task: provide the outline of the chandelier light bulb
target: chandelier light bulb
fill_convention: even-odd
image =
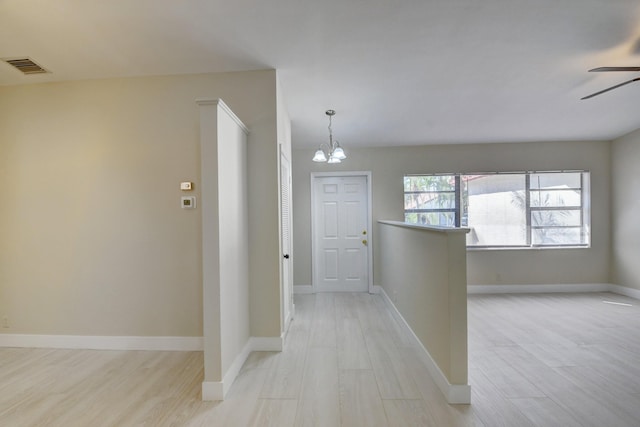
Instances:
[[[328,110],[324,113],[329,117],[329,123],[328,127],[329,133],[329,142],[321,144],[316,151],[312,160],[315,162],[326,162],[332,164],[339,163],[347,157],[343,149],[337,141],[334,141],[332,133],[332,118],[335,114],[335,110]]]

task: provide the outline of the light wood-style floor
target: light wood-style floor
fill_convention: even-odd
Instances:
[[[640,427],[640,301],[609,293],[583,294],[512,295],[469,296],[469,360],[474,412],[488,426],[615,426]]]
[[[380,296],[364,294],[296,295],[296,312],[283,353],[252,353],[224,402],[200,402],[203,353],[0,349],[0,426],[155,426],[418,426],[635,426],[640,424],[640,301],[611,294],[469,296],[470,382],[472,386],[472,405],[448,405],[420,362],[407,331],[394,321]],[[602,301],[629,304],[633,306],[609,304]]]

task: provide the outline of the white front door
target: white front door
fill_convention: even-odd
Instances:
[[[369,270],[368,189],[367,176],[315,176],[313,182],[314,189],[313,223],[314,259],[313,263],[314,279],[313,287],[315,291],[348,291],[352,292],[367,291],[369,287]]]

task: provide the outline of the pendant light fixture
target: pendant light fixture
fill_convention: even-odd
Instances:
[[[329,117],[329,123],[328,127],[329,131],[329,143],[321,143],[312,160],[315,162],[326,162],[331,164],[338,163],[347,158],[344,151],[337,140],[333,141],[332,130],[332,117],[337,113],[333,110],[328,110],[324,113]]]

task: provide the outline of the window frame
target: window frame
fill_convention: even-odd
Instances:
[[[446,173],[405,174],[403,178],[403,191],[405,179],[413,177],[450,176],[455,180],[454,185],[455,190],[439,191],[434,190],[426,191],[404,191],[403,195],[421,193],[455,193],[455,203],[453,208],[404,209],[404,217],[407,222],[407,213],[453,213],[455,227],[469,227],[468,220],[463,225],[463,218],[468,215],[468,200],[465,204],[464,196],[468,197],[468,191],[463,188],[463,176],[480,176],[503,175],[512,174],[525,176],[525,203],[524,210],[526,225],[526,245],[467,245],[468,250],[551,249],[564,249],[571,248],[582,249],[591,247],[590,200],[590,170],[554,170],[550,171],[520,171],[506,172]],[[535,230],[552,230],[554,229],[579,229],[581,233],[586,233],[586,243],[548,244],[534,244],[534,236]],[[571,187],[559,189],[549,188],[531,188],[531,175],[542,174],[555,174],[557,173],[574,173],[579,174],[580,187]],[[532,206],[532,192],[540,192],[569,191],[576,191],[580,193],[580,205],[552,206]],[[534,225],[533,217],[535,212],[552,212],[555,211],[579,211],[579,225]],[[589,176],[585,187],[585,175]],[[585,209],[590,210],[585,215]]]
[[[432,190],[430,189],[426,191],[404,191],[402,195],[428,193],[439,194],[454,194],[454,208],[424,208],[406,209],[404,210],[405,220],[406,222],[406,214],[409,213],[423,214],[436,213],[452,213],[453,215],[454,226],[460,223],[460,214],[458,206],[458,201],[461,197],[460,192],[459,177],[454,174],[419,174],[415,175],[405,175],[405,177],[412,177],[435,176],[441,177],[450,176],[454,177],[455,181],[453,190]],[[406,204],[406,196],[404,198]],[[442,226],[442,224],[438,224],[437,225]]]

